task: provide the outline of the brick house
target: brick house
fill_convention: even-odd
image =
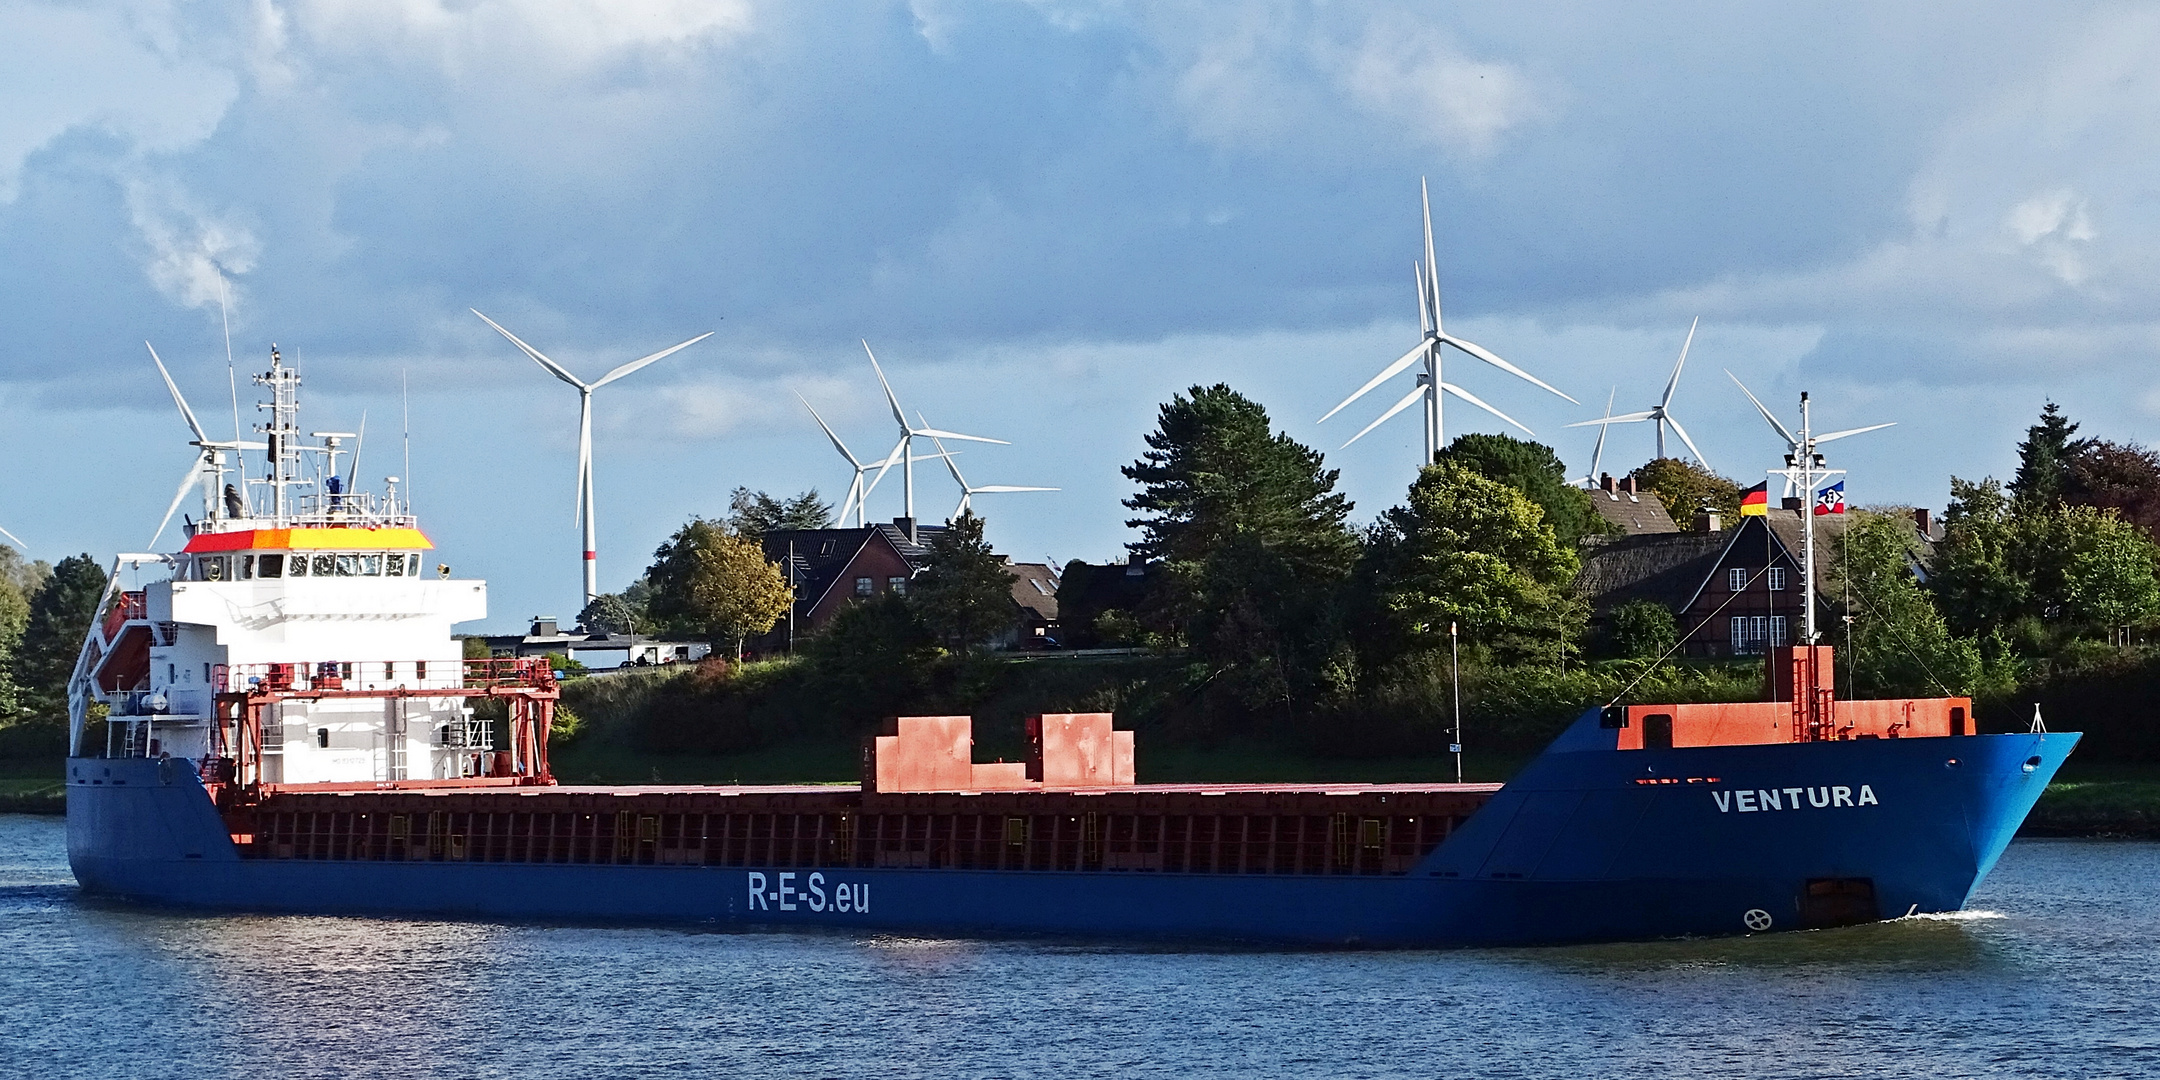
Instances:
[[[1725,529],[1717,514],[1698,514],[1690,531],[1626,535],[1588,549],[1573,589],[1592,604],[1592,631],[1599,631],[1613,609],[1632,600],[1656,601],[1673,611],[1683,641],[1682,656],[1707,658],[1759,655],[1776,646],[1794,643],[1805,620],[1799,565],[1803,525],[1796,499]],[[1844,529],[1845,517],[1834,515],[1816,518],[1817,591],[1825,586],[1836,537]],[[1817,595],[1818,629],[1828,632],[1842,609],[1835,596]]]

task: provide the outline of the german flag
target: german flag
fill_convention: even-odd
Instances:
[[[1742,516],[1766,516],[1768,507],[1767,481],[1743,491],[1739,511]]]

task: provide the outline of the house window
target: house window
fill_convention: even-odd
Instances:
[[[905,595],[908,579],[903,576],[894,576],[887,579],[888,589],[892,592]]]
[[[1782,567],[1769,567],[1766,573],[1767,588],[1771,591],[1783,591],[1786,586],[1786,570]]]
[[[868,597],[874,594],[874,580],[869,577],[856,577],[855,582],[855,596],[860,597]]]
[[[1731,650],[1734,655],[1759,654],[1772,647],[1790,644],[1787,618],[1783,616],[1738,616],[1731,619]]]
[[[1783,616],[1770,616],[1769,621],[1769,645],[1774,646],[1784,646],[1790,644],[1787,617]]]
[[[1730,591],[1739,592],[1745,589],[1749,575],[1746,568],[1731,568],[1728,572],[1728,587]]]
[[[829,557],[833,552],[835,541],[831,539],[826,539],[821,544],[819,553],[820,557]]]
[[[1052,595],[1052,591],[1041,579],[1029,578],[1029,582],[1035,589],[1039,593],[1046,596]]]

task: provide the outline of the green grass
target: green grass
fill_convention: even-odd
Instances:
[[[0,813],[24,813],[63,814],[65,807],[64,784],[54,769],[46,775],[39,777],[13,776],[0,776]]]

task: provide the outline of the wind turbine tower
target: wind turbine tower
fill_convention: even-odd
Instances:
[[[1321,418],[1322,422],[1414,364],[1423,363],[1416,387],[1345,443],[1345,448],[1399,413],[1422,400],[1424,407],[1424,455],[1420,466],[1431,464],[1439,449],[1445,445],[1443,417],[1444,395],[1451,394],[1532,435],[1533,431],[1457,385],[1443,380],[1443,346],[1450,346],[1572,402],[1576,400],[1474,342],[1447,333],[1443,328],[1429,192],[1421,179],[1424,215],[1424,261],[1413,266],[1415,285],[1418,297],[1422,340]]]
[[[580,392],[576,519],[582,526],[582,579],[583,603],[588,606],[598,595],[597,552],[592,465],[592,393],[598,389],[711,336],[709,332],[620,366],[588,384],[477,310],[469,309],[547,371]]]

